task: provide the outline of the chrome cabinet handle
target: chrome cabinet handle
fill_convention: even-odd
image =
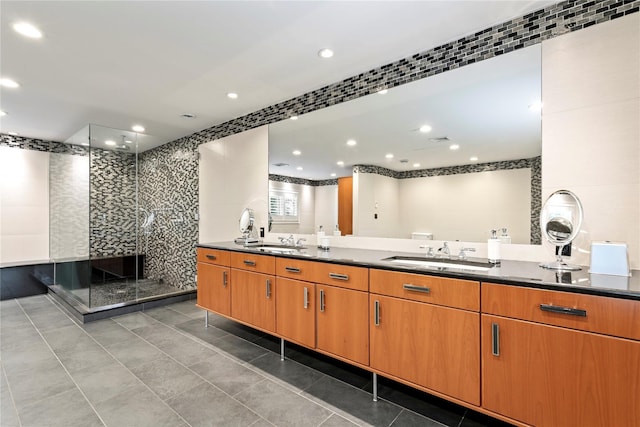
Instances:
[[[325,295],[323,290],[320,290],[320,311],[323,312],[325,311]]]
[[[223,271],[223,287],[227,287],[228,281],[227,272],[225,271]]]
[[[207,253],[206,258],[211,260],[215,260],[218,258],[214,255],[208,254]]]
[[[403,289],[410,291],[420,292],[429,294],[430,292],[430,288],[426,287],[418,286],[411,284],[403,284]]]
[[[266,297],[268,300],[271,296],[271,283],[270,279],[266,279]]]
[[[375,326],[379,326],[380,324],[380,304],[378,300],[374,301],[374,324]]]
[[[496,356],[500,356],[499,341],[499,325],[496,323],[492,323],[492,355]]]
[[[345,280],[343,281],[349,280],[349,276],[345,274],[331,273],[329,273],[329,277],[334,279],[341,280]]]
[[[581,317],[587,317],[587,311],[582,309],[572,308],[568,307],[558,306],[547,304],[540,304],[540,310],[554,313],[570,315]]]
[[[285,267],[285,270],[288,272],[295,273],[299,273],[302,271],[298,268],[294,267]]]
[[[256,266],[256,262],[254,261],[248,260],[244,260],[244,264],[250,266]]]
[[[308,307],[309,302],[308,297],[308,288],[306,287],[304,287],[303,298],[303,305],[304,309],[307,309]]]

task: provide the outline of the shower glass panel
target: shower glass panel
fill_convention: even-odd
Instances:
[[[50,154],[50,253],[54,263],[54,290],[67,300],[92,311],[184,292],[174,280],[165,280],[165,258],[162,244],[177,227],[178,231],[184,217],[178,210],[163,202],[159,204],[148,197],[143,206],[140,202],[139,144],[141,135],[128,131],[118,130],[92,124],[87,126],[67,141],[63,152]]]

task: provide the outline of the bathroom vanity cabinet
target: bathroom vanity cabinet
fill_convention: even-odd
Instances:
[[[372,323],[370,328],[371,350],[371,367],[402,381],[406,381],[433,391],[480,406],[480,351],[479,310],[480,286],[478,282],[371,269],[370,282]]]
[[[198,247],[198,306],[298,344],[519,426],[637,426],[640,415],[640,299],[630,290],[631,299],[577,292],[574,287],[562,292],[557,284],[549,287],[523,283],[498,284],[467,273],[449,275],[410,272],[403,268],[381,263],[381,253],[372,250],[369,263],[347,259],[355,252],[344,251],[337,262],[318,259],[323,255],[299,257],[258,254],[254,251]]]
[[[482,283],[482,404],[484,408],[528,424],[538,426],[637,426],[640,419],[640,344],[638,335],[640,320],[640,302],[563,292]]]

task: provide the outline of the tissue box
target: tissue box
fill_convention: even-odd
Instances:
[[[625,243],[617,243],[605,241],[606,242],[592,242],[591,249],[591,259],[589,272],[593,274],[601,274],[623,276],[630,276],[627,246]]]

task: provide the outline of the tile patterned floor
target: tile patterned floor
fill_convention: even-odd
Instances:
[[[79,325],[46,295],[0,302],[0,425],[4,427],[87,426],[139,427],[156,426],[296,426],[451,426],[462,427],[507,426],[500,422],[384,379],[379,382],[380,401],[372,403],[370,374],[296,346],[287,344],[287,361],[281,362],[279,356],[279,340],[218,316],[210,315],[210,326],[204,329],[204,313],[188,301],[150,310]]]

